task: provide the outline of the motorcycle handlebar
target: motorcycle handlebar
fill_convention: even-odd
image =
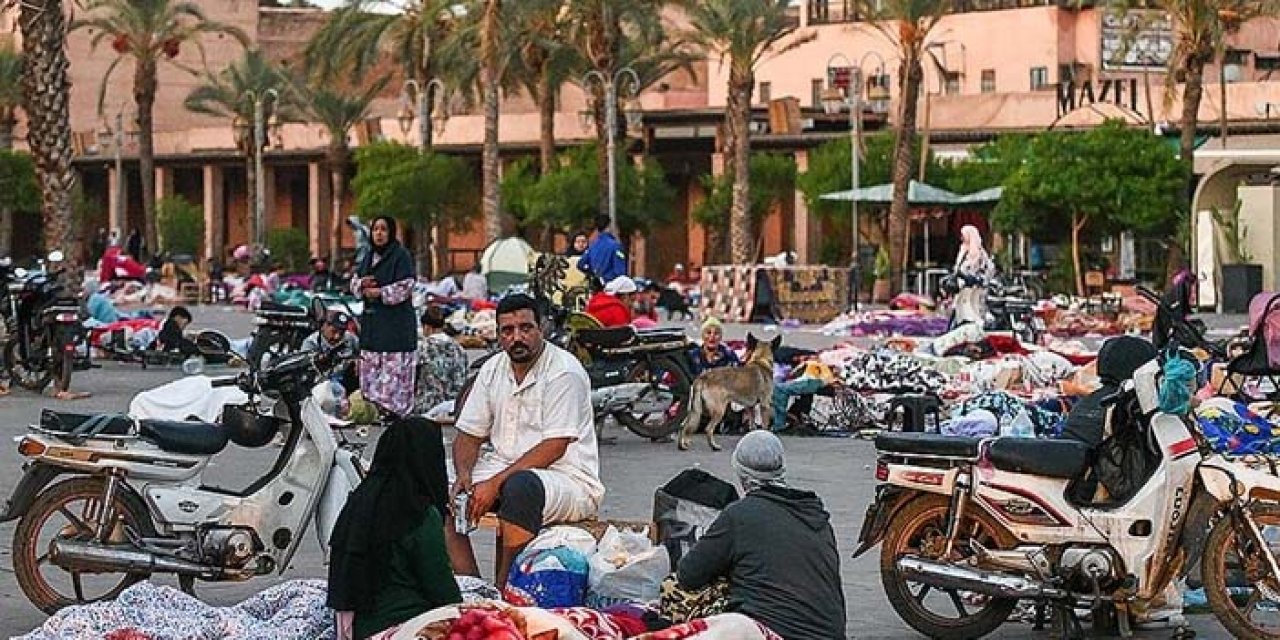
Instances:
[[[211,386],[215,388],[223,387],[236,386],[239,384],[240,380],[239,376],[234,377],[222,378],[212,380]]]

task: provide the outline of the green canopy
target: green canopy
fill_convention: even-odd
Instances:
[[[948,206],[972,204],[981,204],[999,202],[1003,189],[998,186],[962,196],[946,190],[913,180],[909,182],[908,205],[944,205]],[[893,198],[893,184],[883,184],[858,189],[824,194],[819,199],[833,201],[854,201],[865,203],[890,204]]]

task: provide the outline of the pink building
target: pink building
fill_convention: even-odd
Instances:
[[[967,147],[1003,132],[1094,126],[1105,117],[1123,117],[1134,123],[1171,130],[1177,119],[1178,95],[1165,95],[1164,61],[1171,47],[1168,26],[1150,14],[1131,52],[1120,47],[1131,27],[1101,8],[1024,0],[970,0],[966,12],[944,17],[931,33],[920,124],[927,125],[937,153],[962,158]],[[847,135],[847,116],[823,114],[820,100],[830,78],[843,79],[856,64],[870,84],[889,89],[889,103],[868,103],[862,118],[865,130],[883,129],[899,106],[898,62],[893,44],[869,24],[847,20],[849,1],[801,0],[793,10],[799,33],[813,34],[812,41],[764,63],[757,74],[754,148],[793,154],[801,172],[807,166],[809,150],[827,140]],[[630,143],[629,152],[658,158],[680,194],[675,224],[663,230],[660,242],[639,240],[632,249],[638,272],[661,276],[676,262],[704,264],[704,234],[687,213],[705,196],[699,178],[724,167],[717,143],[728,71],[717,59],[698,63],[694,79],[679,73],[642,95],[644,135]],[[1218,77],[1226,76],[1227,145],[1212,140],[1197,157],[1197,171],[1204,176],[1196,209],[1235,200],[1231,181],[1280,161],[1280,146],[1271,138],[1280,131],[1280,86],[1270,76],[1280,65],[1280,20],[1253,20],[1231,38],[1226,70],[1209,69],[1201,112],[1203,130],[1216,136],[1223,109]],[[247,239],[248,196],[244,176],[245,157],[237,150],[229,121],[190,114],[180,105],[197,80],[172,67],[163,68],[157,110],[157,189],[162,195],[179,194],[205,207],[207,253],[220,254]],[[99,146],[99,133],[121,108],[131,120],[130,69],[122,64],[105,94],[106,118],[98,115],[96,97],[100,79],[114,54],[107,45],[92,53],[87,31],[71,34],[72,118],[86,191],[106,212],[94,225],[123,229],[141,224],[135,144],[125,143],[125,208],[116,208],[113,148]],[[313,124],[286,123],[276,147],[266,154],[269,222],[274,226],[307,229],[315,253],[325,247],[329,197],[322,159],[325,139]],[[326,16],[321,10],[260,8],[254,0],[208,0],[200,4],[215,19],[238,25],[271,57],[291,64]],[[762,230],[765,254],[793,249],[804,263],[817,261],[825,238],[839,234],[808,213],[799,195],[770,215]],[[505,161],[536,152],[538,116],[529,99],[505,99],[500,133]],[[442,150],[478,158],[484,123],[478,113],[454,113],[434,143]],[[397,83],[375,107],[377,116],[353,135],[353,145],[380,137],[415,143],[416,132],[403,133],[395,118],[401,107]],[[588,106],[580,89],[569,84],[560,98],[555,130],[562,145],[593,137],[578,115]],[[485,242],[479,229],[448,238],[454,269],[466,269]],[[215,72],[241,56],[239,44],[214,38],[206,41],[209,68]],[[771,101],[778,116],[787,98],[799,105],[799,121],[769,118]],[[184,49],[180,60],[198,66],[196,52]],[[0,27],[11,26],[12,15],[0,16]],[[678,29],[683,17],[673,13],[669,20]]]

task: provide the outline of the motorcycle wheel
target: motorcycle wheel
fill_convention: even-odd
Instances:
[[[882,583],[891,605],[904,622],[923,635],[939,640],[967,640],[987,635],[1003,624],[1017,605],[1017,599],[993,598],[956,590],[936,590],[927,585],[909,582],[898,572],[897,561],[902,555],[913,555],[940,561],[946,539],[949,501],[946,497],[930,494],[915,497],[894,516],[887,528],[888,534],[882,543],[880,565]],[[976,540],[991,549],[1008,549],[1016,545],[1016,540],[1000,525],[984,512],[974,508],[968,509],[959,529],[961,536],[954,544],[951,559],[958,562],[970,553],[969,540]],[[946,611],[950,616],[934,611],[933,607]]]
[[[114,599],[127,587],[150,576],[145,573],[117,573],[68,571],[52,563],[49,551],[53,539],[92,539],[98,522],[103,518],[102,499],[105,482],[99,478],[82,476],[59,482],[38,495],[15,529],[12,546],[14,570],[18,584],[31,603],[50,616],[65,606]],[[128,542],[127,530],[146,538],[156,534],[145,505],[133,494],[121,488],[116,494],[106,515],[110,523],[105,542],[120,544]]]
[[[24,388],[38,393],[48,386],[53,377],[51,367],[36,368],[32,366],[29,360],[21,357],[19,339],[15,338],[6,344],[4,352],[6,364],[10,378],[20,386]]]
[[[613,417],[623,426],[637,435],[656,441],[664,439],[677,431],[682,424],[689,407],[689,399],[692,383],[689,375],[676,359],[668,357],[654,359],[652,371],[643,361],[637,362],[628,375],[627,382],[642,382],[654,384],[660,391],[669,391],[673,397],[672,405],[663,413],[640,414],[625,412],[614,413]]]
[[[1280,638],[1280,576],[1269,575],[1266,560],[1254,541],[1236,527],[1234,517],[1221,517],[1212,529],[1207,541],[1201,562],[1204,591],[1211,609],[1217,618],[1233,637],[1248,640],[1275,640]],[[1273,532],[1280,528],[1280,506],[1256,503],[1250,507],[1254,520],[1267,538],[1268,528]],[[1272,542],[1269,547],[1272,554],[1280,555],[1280,546]],[[1251,585],[1234,593],[1228,588],[1238,585]]]

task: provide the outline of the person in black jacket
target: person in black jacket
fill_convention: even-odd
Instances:
[[[357,277],[352,284],[353,292],[364,301],[360,324],[361,330],[360,382],[364,398],[388,413],[402,417],[410,414],[414,405],[414,399],[418,322],[412,302],[412,296],[416,280],[413,257],[396,239],[396,223],[391,217],[379,216],[371,226],[372,248],[358,267]]]
[[[164,351],[174,351],[186,356],[197,355],[199,351],[194,342],[184,336],[184,330],[193,320],[191,313],[184,306],[176,306],[171,309],[162,326],[156,341],[158,349]]]
[[[740,439],[732,460],[746,496],[726,508],[678,564],[677,577],[679,588],[692,591],[712,586],[718,579],[727,578],[729,586],[727,611],[741,613],[763,624],[787,640],[845,638],[846,610],[841,584],[837,546],[829,515],[816,493],[788,487],[785,480],[785,462],[782,442],[769,431],[757,430]]]

